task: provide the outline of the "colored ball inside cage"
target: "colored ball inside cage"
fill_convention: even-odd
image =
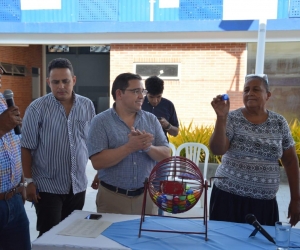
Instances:
[[[172,200],[173,199],[173,195],[166,195],[167,200]]]
[[[199,199],[200,197],[200,191],[199,190],[195,190],[194,189],[193,194],[196,199]]]
[[[173,205],[173,201],[167,201],[167,203],[168,207],[172,207]]]
[[[173,199],[173,203],[176,204],[178,204],[180,200],[179,200],[178,196],[175,196]]]
[[[157,197],[156,202],[159,204],[161,204],[163,200],[162,199],[161,197]]]
[[[179,195],[179,199],[182,201],[185,201],[186,197],[186,195],[182,195],[180,197]]]
[[[193,194],[193,190],[191,189],[190,189],[186,191],[187,196],[188,195]]]

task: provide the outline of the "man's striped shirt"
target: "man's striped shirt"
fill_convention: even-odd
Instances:
[[[31,150],[32,154],[32,177],[40,192],[46,192],[58,194],[68,194],[72,185],[74,194],[84,191],[87,186],[87,178],[85,172],[88,159],[88,154],[86,142],[91,120],[95,115],[95,110],[92,101],[87,98],[73,93],[74,97],[74,101],[73,106],[68,116],[66,116],[65,110],[62,104],[50,93],[32,102],[26,111],[22,124],[22,133],[21,146]]]

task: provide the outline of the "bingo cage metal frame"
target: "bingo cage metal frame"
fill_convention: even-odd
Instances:
[[[196,164],[187,158],[178,156],[172,156],[158,163],[151,172],[149,178],[146,178],[144,184],[144,193],[139,232],[139,238],[141,235],[141,231],[156,232],[181,233],[182,234],[204,234],[206,242],[208,240],[207,233],[208,230],[207,225],[208,210],[207,209],[207,191],[208,187],[212,187],[210,183],[208,186],[208,181],[204,179],[200,170]],[[187,231],[166,230],[148,229],[141,228],[144,221],[145,223],[146,216],[157,216],[166,218],[187,219],[203,219],[204,227],[204,231],[195,232]],[[147,214],[145,212],[147,200],[147,195],[148,191],[153,202],[161,209],[166,212],[174,214],[184,213],[196,205],[202,194],[204,192],[203,216],[195,217],[182,217]]]

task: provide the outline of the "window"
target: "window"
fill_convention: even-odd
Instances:
[[[12,74],[13,73],[12,64],[6,63],[0,63],[1,68],[4,70],[4,74]]]
[[[163,79],[177,80],[180,79],[180,64],[178,63],[135,63],[134,66],[134,71],[138,74],[144,79],[148,78],[150,76],[157,76]]]
[[[300,112],[299,114],[300,106],[300,42],[275,42],[273,43],[266,43],[265,50],[264,73],[268,75],[270,90],[272,94],[271,98],[267,101],[267,108],[284,116],[289,122],[294,120],[295,118],[300,119]],[[248,43],[247,48],[248,52],[247,63],[247,73],[254,73],[255,68],[257,45],[256,43]]]
[[[26,67],[23,65],[18,65],[6,63],[1,62],[0,65],[0,67],[4,70],[4,74],[7,75],[24,76],[28,74]]]
[[[21,65],[13,65],[13,75],[24,76],[26,74],[26,70],[25,66]]]

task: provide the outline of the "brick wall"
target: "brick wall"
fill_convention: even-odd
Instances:
[[[32,100],[32,86],[31,71],[32,67],[42,68],[42,45],[32,45],[28,47],[0,46],[0,62],[7,63],[22,65],[26,66],[26,67],[29,72],[28,76],[18,76],[2,75],[2,86],[1,90],[2,94],[5,89],[11,89],[14,94],[14,100],[16,104],[19,108],[22,116],[24,116],[25,110]],[[43,79],[41,74],[41,79]]]
[[[110,86],[117,75],[126,72],[133,72],[133,63],[145,62],[162,63],[181,63],[181,75],[180,80],[176,81],[165,80],[165,88],[163,96],[173,102],[176,108],[178,118],[186,125],[193,120],[195,125],[208,124],[214,124],[216,118],[215,113],[210,104],[214,96],[225,93],[229,94],[231,102],[231,109],[235,109],[242,106],[242,91],[246,69],[246,44],[242,43],[232,43],[214,44],[112,44],[110,55]]]

